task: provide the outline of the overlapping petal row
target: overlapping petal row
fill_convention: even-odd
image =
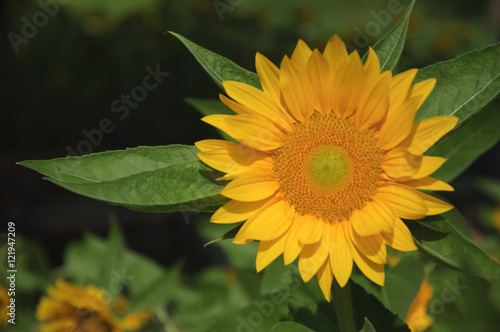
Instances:
[[[38,305],[36,313],[36,318],[40,323],[39,327],[40,331],[45,332],[83,331],[104,332],[113,332],[134,331],[139,329],[145,325],[152,313],[148,310],[137,311],[128,314],[123,317],[119,317],[116,315],[122,315],[128,307],[128,300],[120,295],[115,301],[113,306],[109,303],[107,295],[105,291],[90,284],[84,288],[79,287],[63,280],[57,280],[54,286],[49,287],[48,292],[48,296],[41,299]]]
[[[330,289],[334,276],[341,287],[346,284],[351,274],[354,261],[365,275],[377,284],[383,285],[387,245],[401,251],[410,251],[416,248],[409,230],[401,219],[415,220],[445,212],[452,208],[449,204],[422,192],[429,190],[453,190],[449,185],[429,176],[445,162],[444,158],[423,155],[432,145],[455,126],[457,118],[450,116],[438,116],[414,123],[416,113],[435,86],[435,79],[412,84],[418,70],[412,69],[394,76],[388,71],[381,73],[379,60],[372,48],[364,65],[356,51],[349,54],[340,38],[333,36],[323,51],[312,50],[300,40],[291,57],[284,56],[279,68],[259,53],[256,57],[256,69],[261,81],[262,90],[239,82],[227,81],[223,84],[228,97],[221,95],[221,101],[233,110],[237,115],[212,115],[202,119],[227,133],[241,144],[220,140],[205,140],[197,143],[200,159],[210,166],[225,173],[221,180],[231,180],[220,194],[232,199],[213,214],[211,222],[225,224],[245,222],[232,242],[239,244],[260,241],[256,263],[258,272],[282,254],[286,265],[298,258],[300,274],[307,283],[315,274],[326,298],[330,300]],[[329,221],[317,214],[308,214],[291,199],[276,168],[277,153],[298,126],[318,116],[330,117],[352,122],[364,133],[370,133],[380,152],[380,173],[375,182],[369,179],[376,189],[360,207],[349,212],[349,218]],[[324,209],[337,208],[333,205]],[[362,180],[356,180],[362,186]]]

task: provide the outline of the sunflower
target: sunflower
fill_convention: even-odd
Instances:
[[[120,314],[124,312],[128,306],[128,301],[122,297],[118,297],[113,312],[109,306],[107,296],[105,291],[92,285],[81,288],[62,280],[57,280],[54,287],[50,287],[48,290],[49,297],[43,297],[39,302],[36,313],[36,318],[41,322],[40,327],[40,332],[63,332],[70,331],[93,332],[121,332],[125,330],[136,330],[142,327],[150,317],[149,312],[145,311],[135,312],[123,317],[123,319],[116,317],[116,313]]]
[[[451,205],[425,193],[420,190],[454,190],[449,185],[429,176],[445,162],[444,158],[423,155],[435,142],[455,126],[458,118],[451,116],[438,116],[414,123],[416,112],[431,92],[436,81],[431,79],[411,85],[418,70],[412,69],[393,76],[389,70],[381,73],[378,57],[371,47],[365,65],[356,51],[349,54],[340,38],[334,35],[328,42],[323,53],[316,49],[312,51],[303,41],[299,41],[291,57],[284,56],[279,68],[261,54],[256,54],[256,69],[261,82],[262,90],[240,82],[228,81],[222,83],[230,99],[220,94],[220,100],[234,111],[237,115],[212,115],[202,118],[205,122],[224,131],[241,144],[220,140],[205,140],[195,143],[200,151],[199,158],[208,165],[225,173],[219,180],[231,180],[220,193],[231,200],[213,214],[211,222],[225,224],[244,222],[233,240],[235,244],[245,244],[255,240],[260,241],[255,266],[259,272],[282,253],[286,265],[298,258],[299,271],[305,283],[316,275],[323,294],[329,302],[333,275],[342,288],[351,276],[353,261],[367,277],[377,284],[384,285],[384,265],[387,259],[386,244],[400,251],[416,250],[411,233],[401,218],[417,220],[429,215],[441,214],[451,209]]]
[[[10,299],[8,295],[7,289],[1,285],[0,286],[0,326],[4,325],[8,325],[7,324],[9,318],[8,314],[9,310],[8,306],[10,303]]]

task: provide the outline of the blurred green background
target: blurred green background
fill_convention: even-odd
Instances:
[[[165,31],[175,31],[204,47],[214,51],[253,71],[255,52],[261,52],[278,65],[284,54],[290,54],[299,37],[320,50],[333,34],[338,34],[347,43],[362,52],[384,35],[399,18],[409,1],[388,0],[314,1],[214,0],[64,0],[58,1],[8,0],[1,3],[0,16],[2,35],[0,50],[1,81],[0,102],[2,113],[0,172],[0,220],[16,222],[18,234],[28,240],[36,249],[25,249],[43,253],[47,271],[62,264],[64,251],[70,242],[81,238],[83,231],[89,231],[101,235],[107,232],[110,214],[117,216],[129,247],[167,266],[183,260],[185,273],[196,273],[208,266],[226,264],[228,258],[217,246],[202,248],[208,239],[199,234],[197,219],[207,217],[199,214],[146,215],[107,205],[73,194],[42,180],[36,173],[15,165],[15,161],[61,157],[88,139],[83,132],[98,128],[102,119],[109,118],[114,129],[102,135],[102,142],[90,146],[89,153],[145,145],[190,144],[201,139],[218,137],[214,130],[200,121],[198,113],[183,100],[189,97],[216,99],[220,91],[179,41]],[[500,36],[500,0],[444,0],[440,1],[422,0],[417,2],[410,21],[406,46],[398,70],[423,67],[499,41]],[[477,238],[492,233],[494,210],[500,200],[483,190],[476,179],[500,179],[500,149],[498,144],[453,183],[457,191],[446,196],[466,216]],[[170,73],[123,117],[123,112],[113,112],[113,102],[142,84],[148,67]]]

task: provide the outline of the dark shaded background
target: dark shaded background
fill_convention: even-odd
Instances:
[[[35,242],[47,253],[52,267],[61,265],[65,246],[87,231],[103,234],[107,232],[110,212],[117,215],[130,247],[169,266],[179,259],[185,260],[187,271],[225,260],[215,248],[202,248],[206,240],[197,235],[196,226],[199,215],[163,214],[157,215],[136,213],[79,196],[42,180],[39,174],[15,165],[16,160],[60,158],[68,154],[67,145],[74,150],[85,137],[82,131],[97,128],[102,118],[109,118],[117,128],[103,137],[102,143],[92,147],[93,152],[144,145],[189,144],[201,139],[218,137],[215,131],[200,121],[197,112],[183,101],[186,97],[217,98],[219,90],[180,42],[164,31],[175,31],[203,46],[231,59],[243,67],[254,71],[254,53],[261,52],[277,64],[285,53],[290,54],[298,38],[303,38],[309,45],[321,48],[335,32],[353,46],[371,22],[376,21],[373,14],[387,9],[388,0],[367,1],[306,1],[222,0],[217,1],[171,0],[63,0],[55,14],[16,52],[9,39],[9,32],[21,36],[25,22],[42,10],[41,5],[33,0],[9,0],[1,2],[0,101],[2,116],[0,171],[0,218],[2,222],[15,221],[19,234]],[[439,1],[418,1],[410,22],[406,47],[399,69],[418,68],[499,41],[500,2],[496,0],[466,1],[453,0]],[[446,196],[463,212],[480,235],[481,227],[477,222],[477,205],[486,198],[475,190],[474,179],[477,175],[499,178],[499,148],[498,144],[455,182],[456,192]],[[110,108],[113,101],[142,83],[146,66],[157,67],[170,74],[122,121]],[[368,40],[373,44],[398,20],[399,15],[391,15],[391,22]],[[401,0],[401,6],[406,7],[409,1]]]

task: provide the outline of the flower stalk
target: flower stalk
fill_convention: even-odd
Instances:
[[[332,295],[336,310],[340,329],[341,332],[355,332],[354,320],[353,315],[351,296],[350,291],[349,282],[342,288],[334,278],[332,285]]]

